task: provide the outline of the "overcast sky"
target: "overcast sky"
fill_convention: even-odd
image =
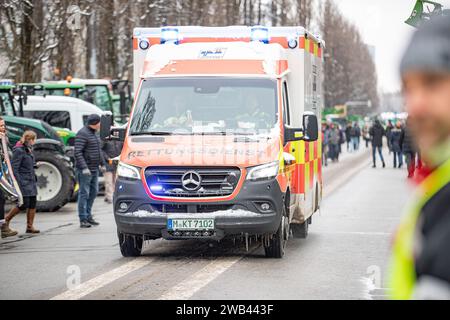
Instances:
[[[343,14],[358,26],[366,43],[376,46],[376,64],[378,75],[380,90],[387,92],[392,92],[400,89],[400,80],[398,74],[398,67],[403,53],[414,30],[415,29],[404,23],[411,13],[416,0],[334,0],[338,5]],[[433,0],[444,5],[444,8],[450,8],[450,0]]]

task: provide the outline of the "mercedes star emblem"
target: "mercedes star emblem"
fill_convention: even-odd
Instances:
[[[195,191],[199,189],[201,185],[201,177],[197,172],[193,171],[189,171],[184,174],[181,179],[182,185],[185,190],[190,191]]]

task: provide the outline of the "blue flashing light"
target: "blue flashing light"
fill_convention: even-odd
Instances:
[[[253,27],[251,30],[251,41],[256,41],[261,42],[267,44],[269,44],[270,40],[269,33],[269,29],[265,27]]]
[[[161,31],[161,38],[160,42],[161,44],[168,43],[172,43],[178,45],[179,43],[179,30],[176,28],[162,28]]]
[[[163,189],[162,185],[154,184],[156,185],[151,185],[150,188],[151,191],[154,192],[159,192],[163,190]]]

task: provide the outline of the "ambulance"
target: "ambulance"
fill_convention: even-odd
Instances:
[[[302,27],[270,27],[256,26],[208,27],[185,26],[157,28],[136,28],[133,35],[135,101],[128,126],[111,128],[111,119],[103,117],[101,123],[101,139],[123,140],[124,145],[118,166],[114,202],[114,212],[121,252],[125,256],[140,256],[144,241],[161,238],[172,240],[196,239],[206,241],[220,241],[224,239],[257,239],[262,244],[266,257],[282,258],[289,237],[306,238],[313,214],[319,210],[322,192],[322,164],[321,137],[318,130],[323,105],[322,88],[322,62],[324,42]]]

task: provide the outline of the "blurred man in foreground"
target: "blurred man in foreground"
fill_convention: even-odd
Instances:
[[[394,241],[391,277],[392,299],[450,299],[450,139],[450,17],[433,19],[416,32],[403,58],[401,65],[405,101],[410,118],[409,127],[422,154],[422,158],[426,166],[419,171],[421,178],[413,201],[410,205],[400,225]]]

